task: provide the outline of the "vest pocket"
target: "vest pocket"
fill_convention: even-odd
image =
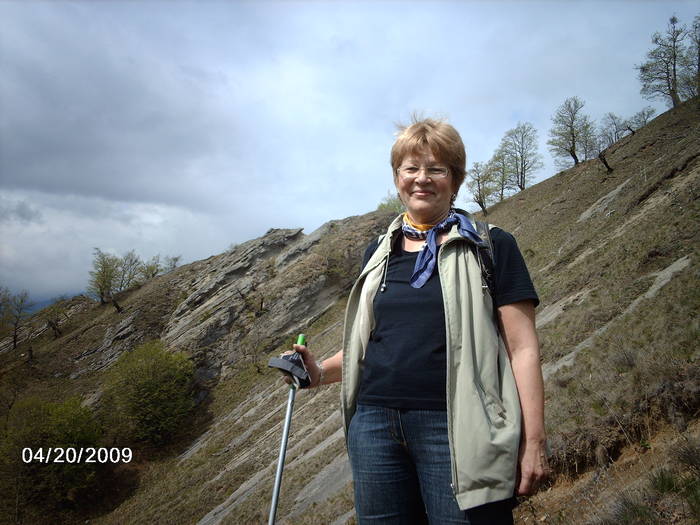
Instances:
[[[506,426],[506,411],[500,399],[488,393],[480,382],[478,382],[477,387],[482,403],[486,415],[490,425],[496,428],[502,428]]]

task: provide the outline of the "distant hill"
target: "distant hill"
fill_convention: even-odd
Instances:
[[[53,304],[60,299],[54,298],[33,302],[31,306],[27,311],[31,314],[35,313]],[[64,294],[65,297],[70,297],[79,295],[87,293],[84,291],[79,291],[75,292]]]
[[[606,150],[610,174],[597,159],[580,163],[490,208],[486,220],[515,234],[541,299],[537,317],[546,383],[546,417],[556,479],[517,510],[519,523],[623,523],[619,509],[654,517],[660,523],[691,523],[693,509],[684,493],[693,490],[692,471],[677,452],[700,444],[699,289],[700,112],[697,98],[663,114]],[[164,451],[142,450],[130,471],[139,481],[115,491],[115,501],[99,512],[55,514],[76,522],[88,515],[91,523],[110,524],[138,523],[266,523],[286,401],[286,390],[277,373],[266,368],[267,358],[289,348],[297,332],[305,332],[317,357],[329,357],[341,347],[344,304],[366,244],[386,228],[393,216],[375,212],[330,222],[306,236],[300,229],[275,229],[230,251],[179,268],[119,297],[123,312],[82,299],[70,300],[62,337],[54,340],[39,312],[15,353],[0,340],[0,371],[4,385],[15,384],[20,396],[37,395],[49,400],[79,394],[89,406],[99,407],[104,373],[121,354],[142,342],[159,337],[171,350],[186,350],[195,362],[201,395],[191,432]],[[280,524],[354,523],[351,482],[339,412],[339,385],[298,393],[278,514]],[[666,491],[654,476],[661,466],[677,477]],[[20,356],[31,345],[35,354],[32,364]]]

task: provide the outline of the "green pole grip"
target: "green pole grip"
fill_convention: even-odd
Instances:
[[[301,333],[303,334],[299,334],[297,340],[296,344],[298,345],[305,346],[306,344],[306,338],[305,334]]]

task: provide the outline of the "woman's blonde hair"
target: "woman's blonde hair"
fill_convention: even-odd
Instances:
[[[453,177],[455,194],[464,181],[466,165],[466,151],[460,136],[456,129],[445,121],[431,118],[420,118],[414,115],[410,125],[397,125],[398,135],[391,151],[391,164],[394,177],[397,177],[397,170],[405,157],[424,151],[428,149],[438,161],[447,165]]]

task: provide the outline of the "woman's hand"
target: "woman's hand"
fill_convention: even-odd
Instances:
[[[302,358],[310,377],[310,384],[308,388],[313,388],[319,386],[321,371],[315,358],[311,352],[303,345],[293,344],[294,350],[286,351],[281,355],[290,355],[296,352],[300,354]],[[291,378],[288,374],[283,374],[284,380],[287,384],[291,384],[293,382]]]
[[[529,495],[535,492],[539,485],[549,477],[550,471],[547,459],[545,440],[526,441],[526,440],[521,442],[519,453],[518,478],[516,488],[516,495],[521,496]]]

